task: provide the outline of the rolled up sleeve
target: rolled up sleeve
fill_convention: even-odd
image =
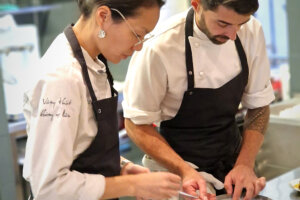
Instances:
[[[131,119],[133,122],[134,123],[139,125],[146,124],[151,124],[160,120],[161,111],[155,112],[148,112],[144,110],[138,109],[133,106],[128,105],[128,103],[125,99],[122,103],[123,108],[124,112],[124,117],[127,118]]]
[[[255,24],[257,25],[252,27],[253,31],[253,35],[249,35],[248,45],[245,46],[249,48],[246,48],[247,52],[246,51],[249,67],[249,72],[248,83],[245,89],[242,99],[242,105],[247,108],[252,109],[268,105],[272,102],[275,98],[272,86],[270,80],[270,66],[265,44],[265,40],[263,30],[260,24]]]
[[[252,109],[265,106],[270,104],[274,99],[274,95],[273,90],[271,83],[270,82],[267,86],[266,84],[266,88],[261,91],[259,91],[255,93],[244,93],[244,94],[242,98],[242,102],[243,106],[247,108]]]
[[[130,118],[134,123],[139,124],[150,124],[156,122],[161,121],[161,102],[162,102],[166,92],[167,79],[166,73],[160,60],[159,56],[149,48],[145,48],[140,52],[136,52],[131,59],[126,78],[124,90],[124,99],[122,103],[125,118]]]

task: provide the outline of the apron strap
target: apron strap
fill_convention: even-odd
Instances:
[[[189,36],[193,36],[194,13],[194,12],[193,8],[191,8],[188,12],[186,19],[185,30],[185,46],[186,64],[188,83],[188,90],[189,90],[194,88],[194,77],[193,64],[191,48],[188,38]],[[242,68],[242,70],[246,70],[246,73],[242,73],[247,76],[242,78],[245,82],[246,85],[248,81],[248,71],[249,73],[247,58],[240,40],[237,34],[237,37],[235,41],[235,45],[239,56]]]
[[[242,68],[242,70],[246,73],[243,73],[243,80],[245,85],[247,85],[248,82],[249,70],[247,59],[244,49],[241,43],[240,39],[237,34],[237,36],[235,42],[235,44],[240,60]]]
[[[110,71],[107,63],[107,59],[101,54],[99,56],[98,54],[98,59],[102,61],[105,64],[107,76],[110,86],[111,90],[111,96],[113,97],[115,93],[117,96],[118,92],[114,89],[114,86],[113,88],[114,82],[113,77]]]
[[[188,12],[186,20],[185,29],[185,44],[186,66],[187,70],[188,86],[188,90],[193,89],[194,87],[194,77],[193,64],[191,48],[188,37],[191,36],[193,36],[193,29],[194,11],[192,7]]]
[[[81,65],[83,77],[85,81],[89,91],[91,97],[93,102],[96,102],[97,100],[89,77],[87,67],[82,51],[79,43],[73,30],[72,29],[73,24],[71,25],[69,25],[64,29],[64,33],[69,36],[65,38],[69,39],[68,40],[73,51],[73,53],[75,57]]]

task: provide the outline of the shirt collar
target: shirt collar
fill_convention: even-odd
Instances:
[[[195,37],[201,40],[208,41],[210,41],[208,37],[200,30],[196,23],[196,17],[194,17],[193,28],[193,37]]]

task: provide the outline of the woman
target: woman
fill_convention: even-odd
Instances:
[[[24,112],[28,125],[27,129],[28,137],[24,168],[24,178],[30,182],[34,199],[52,200],[57,199],[69,200],[79,199],[90,200],[115,198],[123,196],[136,196],[146,198],[167,198],[177,195],[180,185],[180,178],[176,175],[168,173],[144,173],[149,171],[143,167],[128,163],[121,168],[116,114],[117,104],[117,93],[112,85],[112,79],[106,64],[106,60],[116,63],[130,55],[135,51],[141,49],[144,36],[153,29],[159,17],[159,8],[164,3],[160,0],[79,0],[78,4],[81,11],[81,16],[74,26],[68,26],[53,42],[41,60],[42,71],[47,71],[31,90],[25,94]]]

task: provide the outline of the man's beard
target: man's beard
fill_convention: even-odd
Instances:
[[[212,35],[210,31],[209,31],[205,22],[205,18],[202,12],[201,17],[201,18],[199,22],[199,27],[202,32],[207,36],[209,40],[213,42],[215,44],[220,45],[226,43],[230,38],[226,37],[228,36],[222,35]],[[218,38],[223,39],[225,39],[225,41],[221,41],[217,40]]]

